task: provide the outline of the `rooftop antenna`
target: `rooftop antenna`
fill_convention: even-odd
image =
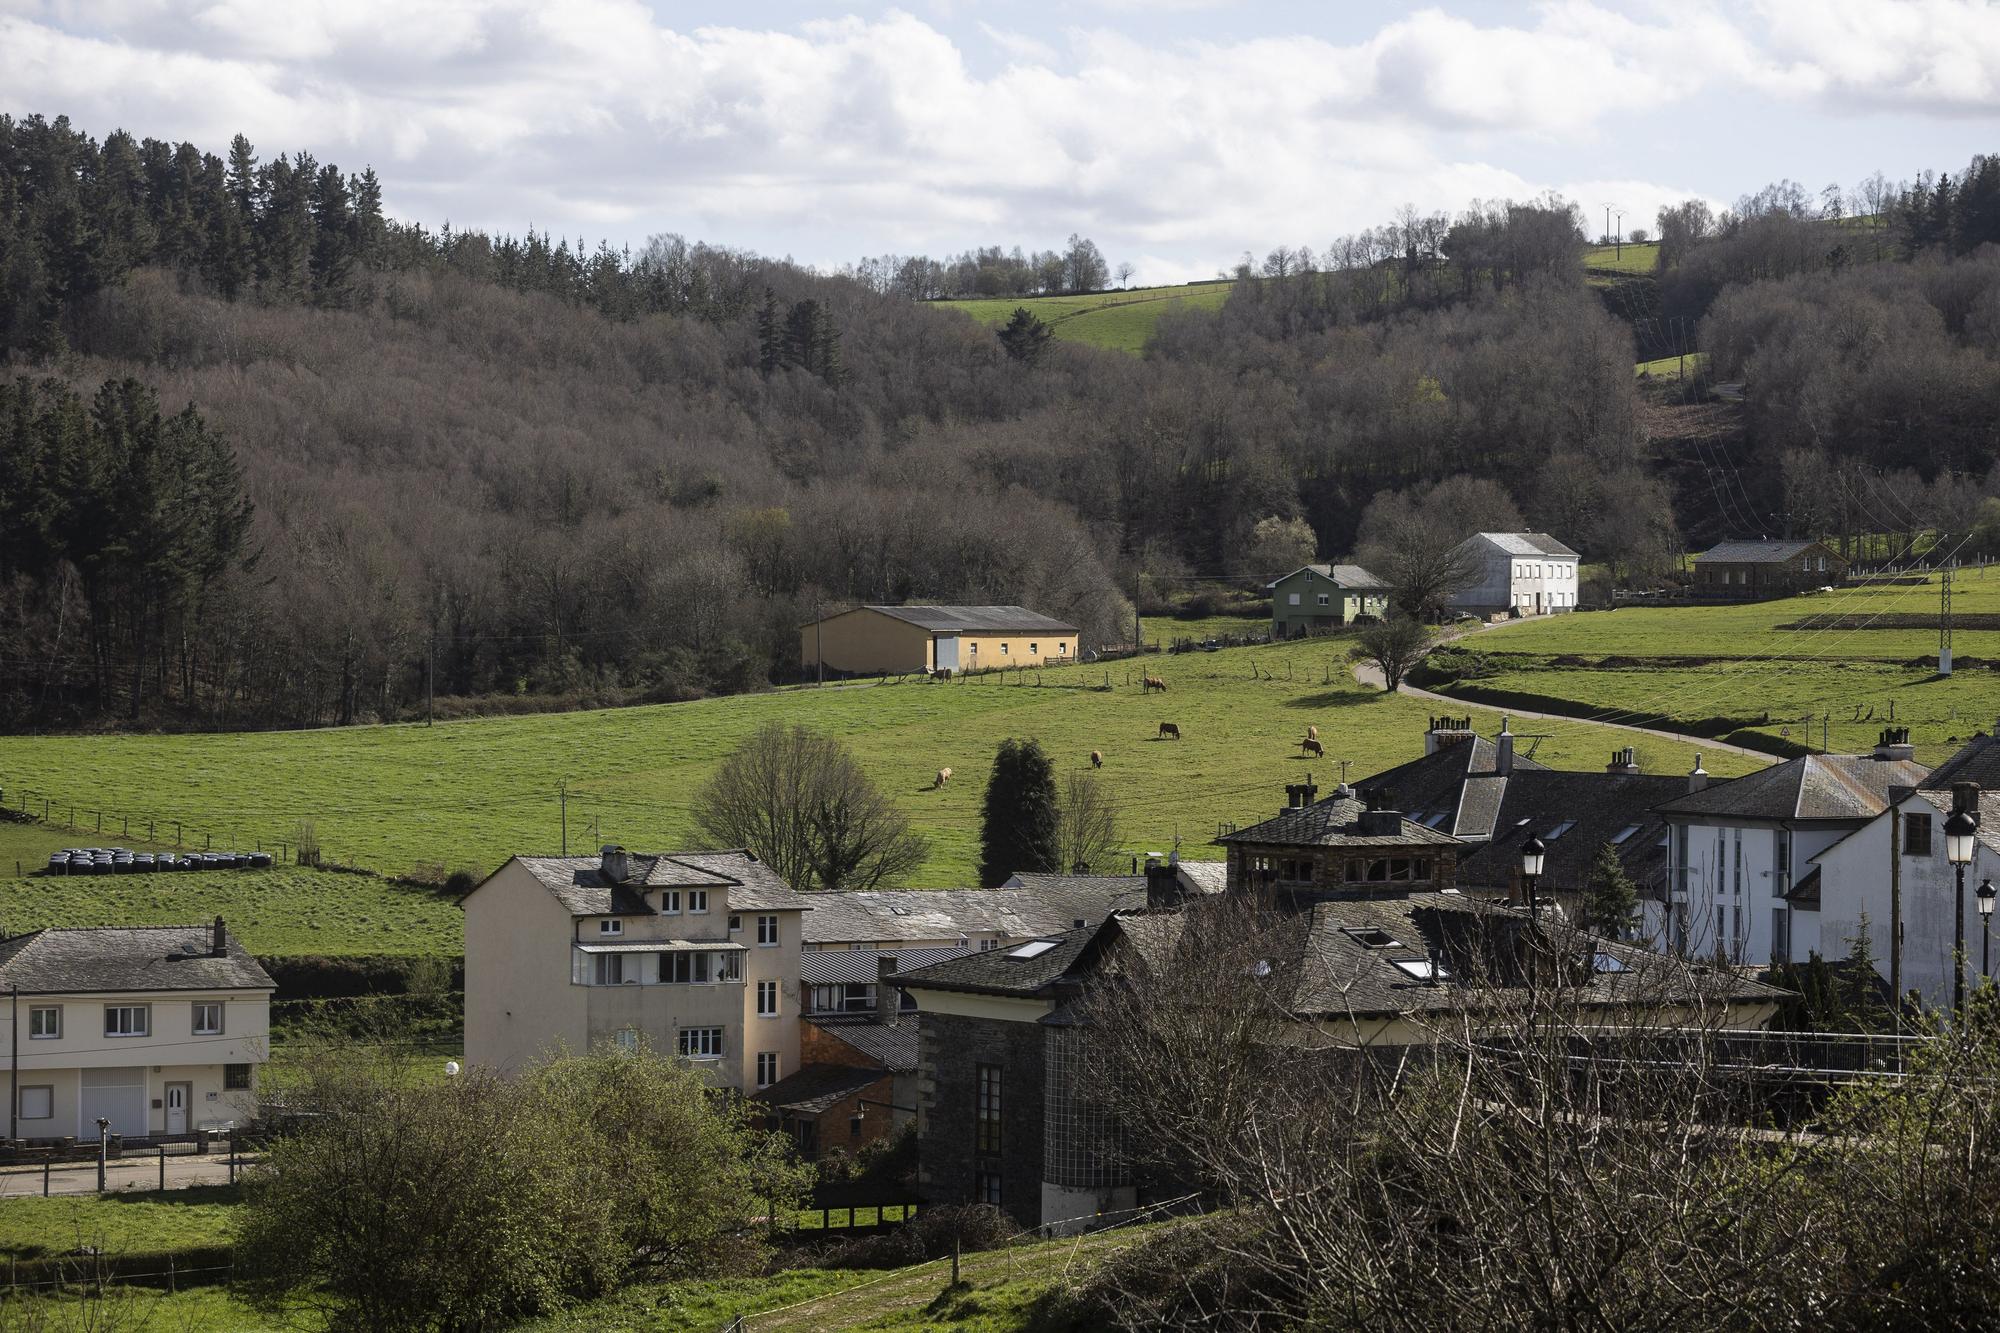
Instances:
[[[1347,785],[1348,778],[1350,769],[1353,761],[1351,759],[1344,758],[1336,760],[1340,768],[1341,778],[1341,782],[1343,786]]]

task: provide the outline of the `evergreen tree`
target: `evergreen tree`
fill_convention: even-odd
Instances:
[[[1630,929],[1638,908],[1638,893],[1613,844],[1607,843],[1600,847],[1587,878],[1580,916],[1584,927],[1621,939]]]
[[[1010,358],[1031,367],[1039,364],[1053,335],[1048,325],[1024,307],[1018,307],[1007,324],[997,335]]]
[[[980,879],[985,887],[996,887],[1016,872],[1045,873],[1060,871],[1060,810],[1052,760],[1035,739],[1019,742],[1010,737],[1000,745],[984,798]]]
[[[352,212],[346,179],[335,165],[328,164],[314,176],[311,204],[313,233],[311,268],[314,288],[323,304],[341,304],[348,293],[352,256]]]
[[[821,303],[816,310],[813,338],[815,350],[815,372],[830,387],[838,388],[847,378],[841,358],[839,345],[840,335],[833,322],[830,309]]]
[[[777,298],[771,288],[766,287],[757,320],[760,370],[766,377],[773,374],[784,364],[785,352],[784,336],[780,326]]]
[[[815,374],[819,373],[820,365],[818,358],[820,323],[819,302],[810,298],[792,305],[787,318],[785,354],[787,361]]]

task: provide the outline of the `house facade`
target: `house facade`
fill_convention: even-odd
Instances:
[[[1833,549],[1817,541],[1757,541],[1725,541],[1695,556],[1695,592],[1705,597],[1730,600],[1753,600],[1789,596],[1808,590],[1843,582],[1849,562]]]
[[[1227,850],[1227,892],[1297,893],[1306,891],[1357,896],[1395,895],[1454,887],[1461,843],[1450,835],[1422,825],[1389,806],[1383,792],[1360,794],[1343,786],[1327,799],[1319,800],[1315,783],[1288,784],[1287,805],[1274,818],[1220,835],[1215,841]]]
[[[276,984],[217,919],[211,926],[46,929],[0,941],[0,989],[8,1006],[9,1138],[34,1142],[96,1139],[98,1118],[109,1120],[111,1133],[131,1138],[174,1139],[246,1125],[257,1113],[257,1073],[269,1057],[269,1002]]]
[[[901,956],[870,951],[828,951],[808,958],[798,1071],[755,1094],[755,1101],[768,1109],[767,1118],[786,1131],[808,1158],[835,1147],[851,1153],[888,1136],[916,1115],[917,1017],[914,1006],[889,979],[905,962],[913,968],[966,954],[964,950],[923,950]],[[854,963],[837,971],[839,1006],[826,1005],[826,971],[814,974],[814,963]],[[865,977],[875,994],[865,1006],[854,1002],[861,983],[844,979]]]
[[[1501,615],[1527,616],[1570,612],[1578,605],[1580,555],[1547,533],[1481,532],[1465,540],[1456,550],[1472,571],[1471,580],[1446,600],[1450,610],[1486,617]]]
[[[1272,604],[1272,639],[1290,639],[1351,625],[1361,616],[1380,618],[1387,614],[1391,586],[1364,568],[1353,564],[1309,564],[1266,585]]]
[[[596,857],[514,857],[460,901],[465,915],[465,1054],[469,1063],[508,1073],[564,1049],[577,1054],[607,1042],[676,1054],[706,1071],[717,1084],[750,1092],[775,1083],[799,1067],[799,967],[801,920],[812,905],[749,852],[738,850],[644,855],[608,846]]]
[[[962,671],[1030,666],[1075,659],[1079,651],[1078,628],[1019,606],[916,606],[866,605],[809,622],[800,629],[800,660],[805,671],[847,675],[901,674],[925,671]]]

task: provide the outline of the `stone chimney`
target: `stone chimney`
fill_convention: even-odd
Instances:
[[[1471,741],[1473,734],[1470,717],[1432,716],[1429,721],[1425,737],[1425,754],[1429,755],[1446,746]]]
[[[1148,911],[1162,912],[1177,910],[1181,904],[1182,895],[1177,865],[1162,861],[1156,856],[1149,856],[1145,868]]]
[[[1709,776],[1702,766],[1701,756],[1697,752],[1694,767],[1687,776],[1687,788],[1689,793],[1698,792],[1704,790],[1708,783]]]
[[[876,1022],[886,1025],[897,1025],[900,1020],[900,990],[887,980],[899,970],[896,956],[892,954],[879,954],[878,959],[875,998]]]
[[[1386,789],[1370,789],[1365,792],[1366,807],[1358,819],[1357,828],[1360,835],[1372,837],[1393,837],[1402,834],[1403,813],[1394,808],[1394,794]]]
[[[1980,816],[1980,796],[1981,790],[1978,783],[1962,781],[1953,784],[1951,789],[1952,795],[1951,813],[1968,813],[1976,822]]]
[[[623,884],[630,879],[630,863],[629,854],[622,846],[606,844],[601,849],[600,871],[604,879],[610,884]]]
[[[1294,784],[1290,783],[1286,784],[1287,800],[1286,810],[1301,809],[1311,806],[1317,799],[1317,785],[1310,777],[1303,782]]]
[[[214,920],[212,932],[211,954],[216,957],[226,957],[228,952],[227,945],[227,935],[223,917],[219,914]]]
[[[1606,769],[1607,773],[1625,775],[1638,775],[1642,771],[1637,761],[1634,747],[1627,746],[1613,753],[1612,758]]]
[[[1871,756],[1877,761],[1908,761],[1914,759],[1914,747],[1910,740],[1909,727],[1890,727],[1883,729]]]
[[[1503,714],[1502,729],[1495,741],[1495,773],[1501,776],[1510,776],[1514,763],[1514,738],[1510,728],[1510,720]]]

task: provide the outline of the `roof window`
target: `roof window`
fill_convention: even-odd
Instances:
[[[1357,942],[1369,948],[1388,948],[1403,947],[1400,941],[1386,930],[1378,927],[1372,928],[1343,928],[1344,933]]]
[[[1396,968],[1405,975],[1415,980],[1430,982],[1442,981],[1449,978],[1448,970],[1434,959],[1391,959]]]
[[[1615,955],[1608,952],[1600,951],[1594,954],[1592,960],[1592,970],[1597,973],[1622,973],[1629,970],[1628,965]]]
[[[1567,820],[1559,823],[1544,837],[1544,841],[1552,841],[1558,839],[1575,827],[1576,821],[1572,820]]]
[[[1639,831],[1640,825],[1626,825],[1610,840],[1613,845],[1622,845]]]
[[[1058,942],[1051,940],[1033,940],[1008,952],[1008,957],[1018,959],[1032,959],[1042,956],[1056,947]]]

